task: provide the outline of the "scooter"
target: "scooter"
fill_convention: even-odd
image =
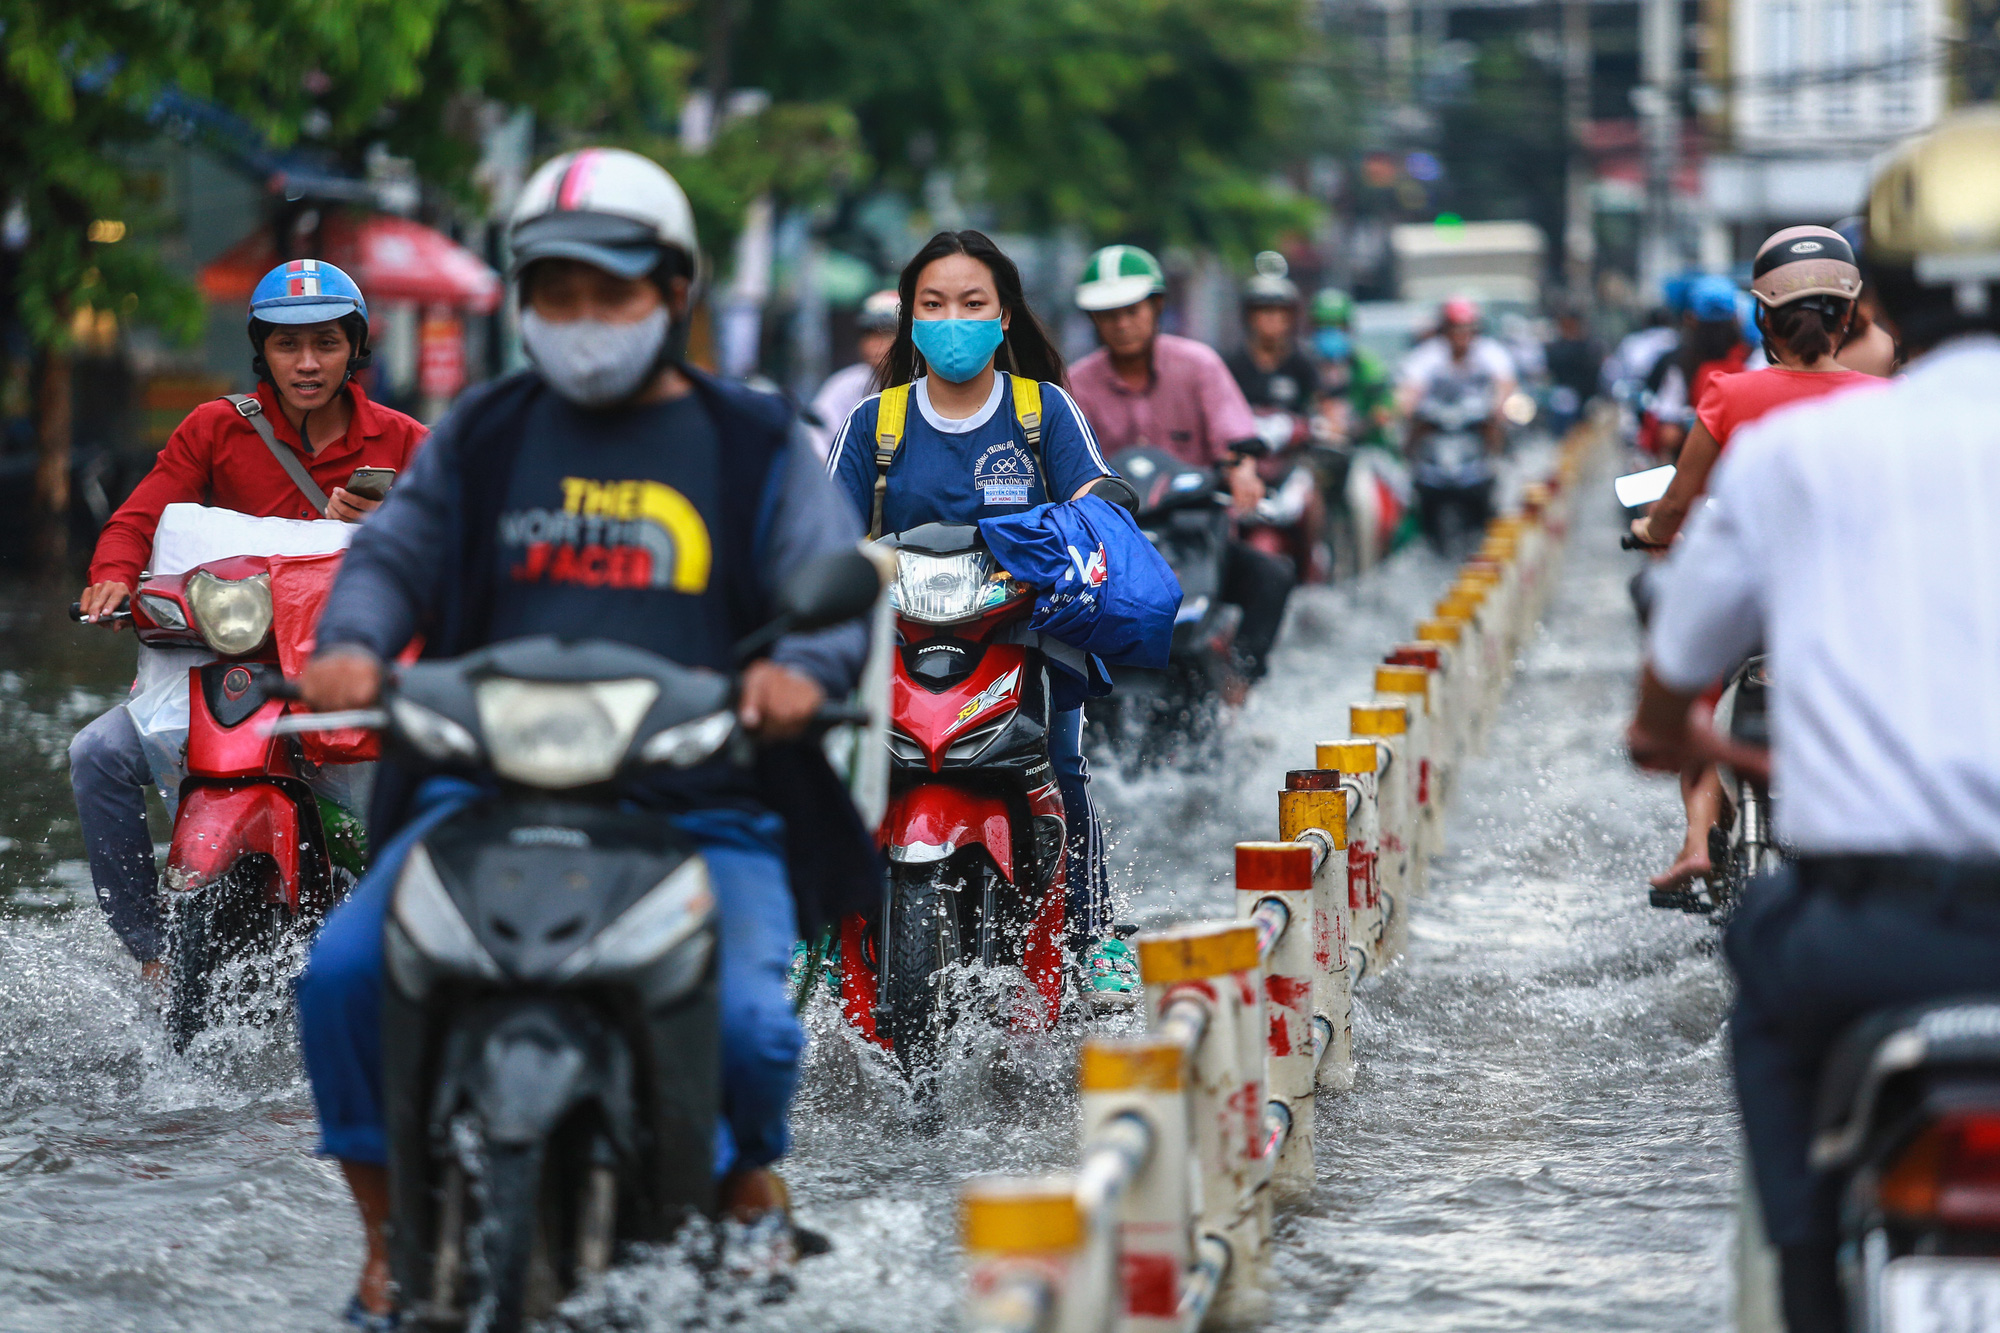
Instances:
[[[1481,536],[1494,513],[1492,496],[1495,476],[1485,433],[1492,413],[1486,386],[1476,381],[1435,384],[1416,407],[1410,451],[1421,526],[1436,551],[1453,559],[1466,553]]]
[[[1241,616],[1240,608],[1222,601],[1221,590],[1229,537],[1227,498],[1218,494],[1212,470],[1189,465],[1161,450],[1143,446],[1121,452],[1109,461],[1114,470],[1135,488],[1140,498],[1135,521],[1178,578],[1184,594],[1172,636],[1168,665],[1160,670],[1119,667],[1109,696],[1091,702],[1087,715],[1092,733],[1137,768],[1145,768],[1168,760],[1211,733],[1218,702],[1232,673],[1232,648]]]
[[[1810,1160],[1818,1170],[1836,1173],[1843,1182],[1838,1259],[1851,1333],[1971,1333],[2000,1326],[2000,997],[1980,995],[1941,1000],[1869,1016],[1835,1046],[1822,1079]]]
[[[1050,1025],[1061,1007],[1067,820],[1048,751],[1050,708],[1047,666],[1025,625],[1034,605],[1034,591],[999,569],[972,525],[928,524],[882,540],[896,554],[899,572],[890,592],[898,643],[891,684],[890,801],[878,835],[891,867],[880,912],[846,917],[839,937],[840,991],[844,1014],[866,1037],[891,1048],[907,1073],[921,1077],[936,1066],[941,1038],[958,1013],[951,971],[968,963],[1019,970],[1029,985],[1010,1021],[1033,1028]]]
[[[1266,487],[1265,497],[1238,523],[1242,541],[1259,551],[1291,561],[1299,583],[1330,581],[1334,561],[1326,540],[1328,513],[1326,478],[1314,455],[1310,424],[1306,418],[1289,412],[1269,411],[1257,414],[1258,432],[1268,451],[1258,462],[1258,472]],[[1339,469],[1344,486],[1345,467]]]
[[[396,882],[384,934],[383,1059],[391,1196],[391,1264],[410,1321],[418,1326],[513,1333],[551,1311],[579,1282],[606,1269],[626,1244],[668,1240],[690,1217],[715,1211],[712,1148],[721,1104],[715,908],[705,860],[696,845],[659,816],[628,809],[619,782],[649,772],[747,758],[731,675],[679,665],[626,644],[533,637],[403,669],[385,690],[382,708],[279,722],[277,731],[337,726],[381,727],[399,754],[425,771],[464,775],[493,790],[435,826],[412,848]],[[780,617],[738,652],[744,656],[784,633],[824,627],[867,613],[881,587],[875,564],[859,551],[802,568],[780,594]],[[831,708],[818,721],[831,725],[855,720]]]
[[[351,732],[294,739],[272,737],[269,725],[292,711],[285,667],[297,669],[340,561],[338,554],[297,557],[240,556],[201,564],[179,575],[146,577],[113,617],[129,623],[146,646],[205,649],[219,656],[186,674],[188,726],[163,887],[168,928],[166,1024],[174,1050],[183,1051],[218,1015],[249,995],[282,984],[288,945],[309,938],[326,912],[346,894],[361,870],[367,848],[356,813],[316,794],[311,784],[330,765],[365,763],[376,756],[375,738]],[[72,618],[82,621],[81,604],[73,604]]]

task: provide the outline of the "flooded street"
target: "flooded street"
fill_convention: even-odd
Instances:
[[[1727,989],[1705,922],[1647,908],[1643,881],[1678,838],[1673,788],[1632,773],[1619,741],[1639,654],[1607,484],[1592,482],[1540,636],[1531,645],[1484,755],[1465,772],[1404,963],[1364,985],[1356,1006],[1357,1087],[1319,1104],[1319,1184],[1308,1208],[1281,1218],[1273,1267],[1273,1330],[1712,1330],[1726,1325],[1735,1135],[1721,1034]],[[131,647],[59,620],[71,590],[0,587],[0,721],[10,746],[0,773],[0,1330],[334,1330],[360,1254],[358,1231],[331,1164],[314,1159],[310,1102],[288,1030],[221,1031],[203,1038],[190,1061],[173,1058],[136,978],[92,903],[62,757],[71,732],[120,694]],[[850,1037],[822,1002],[796,1117],[797,1151],[787,1170],[804,1218],[833,1237],[835,1254],[803,1266],[792,1302],[748,1309],[701,1292],[671,1256],[628,1270],[576,1305],[577,1329],[928,1330],[949,1327],[957,1297],[955,1188],[969,1173],[1063,1169],[1075,1156],[1074,1056],[1081,1024],[1036,1039],[965,1030],[948,1076],[948,1128],[924,1138],[887,1063]],[[1449,567],[1416,552],[1343,589],[1304,592],[1272,671],[1203,772],[1099,776],[1127,918],[1148,926],[1230,914],[1231,844],[1274,834],[1283,771],[1310,763],[1312,742],[1346,733],[1346,704],[1367,694],[1372,664],[1437,597]]]

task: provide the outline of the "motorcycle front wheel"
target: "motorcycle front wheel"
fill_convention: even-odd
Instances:
[[[217,880],[196,890],[168,894],[168,989],[165,1018],[172,1050],[182,1054],[230,1002],[264,988],[270,979],[261,974],[275,962],[285,923],[285,911],[270,900],[269,887],[277,869],[265,857],[246,857]],[[234,967],[241,960],[254,966]]]
[[[952,1021],[948,972],[968,959],[960,923],[958,878],[941,863],[893,867],[890,905],[881,954],[879,1033],[888,1039],[901,1066],[912,1078],[931,1073],[940,1062],[942,1037]]]

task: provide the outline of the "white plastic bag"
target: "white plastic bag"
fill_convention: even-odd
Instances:
[[[185,752],[190,723],[190,695],[187,677],[184,671],[177,675],[163,676],[148,688],[134,693],[124,705],[134,724],[153,780],[160,790],[170,815],[176,807],[179,786],[185,775]]]

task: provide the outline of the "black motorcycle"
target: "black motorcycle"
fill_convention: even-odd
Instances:
[[[1865,1018],[1837,1044],[1823,1075],[1811,1153],[1814,1166],[1842,1179],[1839,1264],[1852,1333],[1968,1333],[2000,1327],[2000,996],[1971,996],[1930,1002]]]
[[[1230,534],[1226,497],[1219,496],[1213,471],[1190,465],[1159,449],[1143,446],[1120,452],[1110,464],[1139,494],[1136,522],[1178,577],[1184,595],[1172,637],[1168,666],[1161,669],[1117,668],[1111,695],[1091,702],[1086,711],[1094,736],[1136,768],[1164,763],[1210,734],[1225,684],[1233,669],[1233,646],[1241,616],[1240,608],[1222,601],[1221,590]]]
[[[1752,878],[1776,870],[1786,857],[1773,832],[1771,792],[1763,782],[1723,765],[1724,806],[1709,833],[1709,853],[1714,872],[1705,882],[1676,889],[1650,889],[1649,900],[1653,906],[1725,918]],[[1735,742],[1761,749],[1769,748],[1769,676],[1764,655],[1750,657],[1733,673],[1716,709],[1716,724]]]
[[[385,929],[384,1060],[393,1271],[414,1325],[511,1332],[546,1314],[585,1277],[603,1271],[627,1242],[667,1240],[692,1216],[713,1213],[712,1144],[721,1101],[714,899],[700,849],[661,817],[633,811],[620,800],[621,784],[648,773],[745,759],[734,710],[736,680],[619,643],[533,637],[402,670],[375,719],[405,761],[474,778],[494,791],[433,828],[407,855]],[[805,567],[784,591],[781,617],[743,647],[744,658],[782,633],[828,626],[868,612],[881,586],[876,564],[858,552]],[[826,710],[824,722],[851,721],[841,710]],[[320,725],[357,718],[325,714]]]
[[[1450,558],[1460,558],[1477,545],[1494,513],[1495,473],[1486,438],[1491,412],[1490,392],[1482,380],[1447,380],[1434,384],[1419,402],[1414,414],[1410,452],[1421,527],[1432,548]]]

